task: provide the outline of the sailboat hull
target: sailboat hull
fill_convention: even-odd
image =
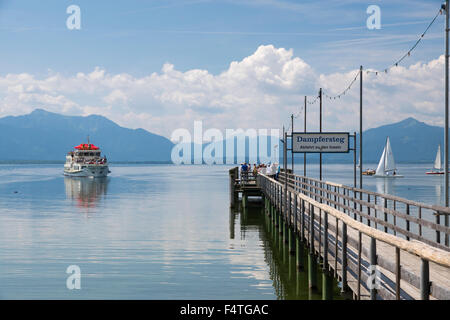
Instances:
[[[387,179],[396,178],[402,178],[405,176],[401,175],[375,175],[377,174],[373,175],[373,177],[378,178],[389,178]]]
[[[445,174],[445,172],[426,172],[427,175],[441,175]]]

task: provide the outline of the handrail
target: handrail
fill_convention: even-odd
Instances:
[[[297,196],[316,207],[328,213],[342,221],[352,228],[366,235],[405,251],[427,260],[445,267],[450,267],[450,253],[440,249],[424,243],[416,241],[415,242],[409,241],[381,231],[366,225],[354,219],[334,208],[324,203],[320,203],[309,197],[301,193],[297,193]],[[259,174],[263,177],[273,183],[277,184],[283,188],[285,188],[283,184],[263,174]]]
[[[397,216],[403,219],[416,223],[419,221],[425,224],[429,224],[428,227],[442,232],[448,232],[450,229],[444,226],[435,224],[429,221],[422,218],[418,218],[410,215],[407,215],[389,208],[383,207],[381,205],[373,203],[367,201],[354,198],[350,196],[341,194],[337,192],[312,185],[307,183],[301,182],[301,184],[314,188],[316,190],[322,191],[332,195],[340,197],[347,200],[351,200],[358,204],[381,212],[386,213]],[[343,204],[339,204],[331,199],[328,199],[324,196],[317,195],[318,197],[337,204],[340,206],[344,206]],[[295,186],[292,182],[293,180],[288,178],[288,186]],[[306,192],[310,192],[303,188],[297,187],[297,188]],[[349,208],[349,210],[354,210],[353,208]]]
[[[362,189],[357,188],[349,186],[328,181],[323,181],[316,179],[303,176],[297,175],[291,173],[289,175],[308,180],[320,183],[324,183],[329,185],[338,187],[358,193],[368,194],[399,202],[416,206],[440,212],[446,214],[450,214],[450,207],[445,207],[437,205],[432,205],[403,198],[392,195],[386,194],[382,194],[368,190]],[[280,171],[280,177],[284,177],[285,174],[283,170]]]
[[[344,212],[347,210],[353,213],[355,220],[359,215],[359,219],[367,219],[367,223],[370,227],[370,221],[380,224],[384,227],[385,232],[392,230],[395,236],[397,232],[404,235],[408,241],[412,238],[428,243],[445,250],[450,251],[448,240],[450,233],[450,228],[441,223],[440,216],[443,210],[449,211],[450,209],[439,206],[425,204],[390,195],[382,194],[361,189],[348,187],[343,185],[291,174],[286,175],[283,171],[279,176],[279,180],[297,191],[328,203],[333,203],[335,207],[340,207]],[[372,217],[370,211],[376,214],[384,214],[384,223]],[[405,222],[404,226],[399,225],[395,222],[399,219]],[[411,223],[417,226],[417,229],[411,229]],[[393,226],[388,221],[389,217],[393,219]],[[429,218],[425,218],[434,216],[433,221]],[[354,208],[349,208],[351,202]],[[446,237],[444,242],[442,237]]]

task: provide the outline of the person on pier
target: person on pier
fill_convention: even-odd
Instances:
[[[248,169],[249,169],[247,164],[244,162],[241,167],[241,182],[247,181],[248,177]]]
[[[253,175],[256,179],[256,177],[258,173],[258,168],[256,164],[254,164],[253,171]]]

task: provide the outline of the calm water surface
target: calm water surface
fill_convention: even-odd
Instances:
[[[306,273],[296,271],[294,258],[272,238],[260,209],[255,208],[245,212],[233,212],[229,210],[228,166],[115,165],[111,167],[112,174],[106,179],[64,178],[61,165],[0,165],[0,299],[321,299],[320,293],[308,292]],[[427,165],[400,165],[400,171],[407,177],[382,185],[374,179],[365,178],[366,188],[429,203],[442,203],[443,181],[441,177],[424,177]],[[324,169],[325,179],[351,185],[353,181],[351,165],[327,165]],[[66,268],[72,264],[81,267],[81,290],[68,290],[66,286]],[[310,165],[309,169],[312,177],[318,172],[318,166]]]

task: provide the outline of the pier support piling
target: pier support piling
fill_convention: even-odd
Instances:
[[[308,284],[310,289],[316,290],[317,288],[317,262],[316,258],[314,254],[310,252],[308,255]]]
[[[304,270],[304,247],[303,243],[298,236],[296,239],[296,256],[297,266],[298,270]]]
[[[329,272],[328,271],[324,271],[322,275],[322,300],[332,300],[333,296],[333,279]]]

